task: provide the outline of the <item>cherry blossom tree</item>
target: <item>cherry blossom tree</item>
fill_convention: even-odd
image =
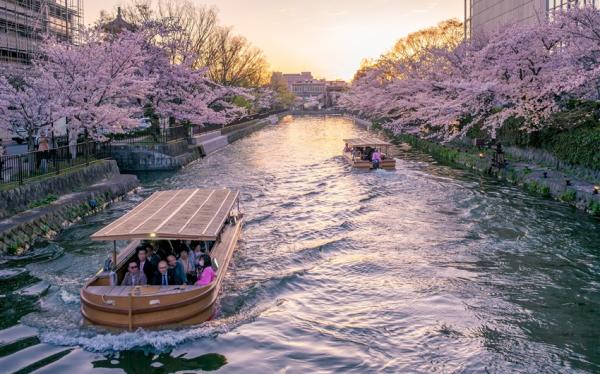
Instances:
[[[148,22],[141,27],[139,32],[145,35],[144,49],[150,57],[146,62],[143,69],[145,77],[156,77],[156,83],[152,90],[148,93],[147,102],[158,116],[201,126],[205,123],[225,123],[244,114],[244,110],[231,102],[236,95],[248,96],[247,90],[234,87],[225,87],[215,83],[208,78],[208,68],[195,68],[196,57],[190,56],[180,58],[178,62],[173,62],[171,52],[180,48],[171,44],[178,43],[178,39],[170,35],[180,33],[177,27],[170,26],[166,27],[161,23]]]
[[[53,123],[66,115],[67,111],[61,101],[61,96],[57,96],[58,91],[53,80],[48,80],[46,75],[38,76],[30,75],[23,80],[11,83],[6,77],[0,77],[0,127],[7,129],[11,132],[22,136],[27,139],[29,151],[34,150],[34,140],[42,132],[51,131]]]
[[[464,135],[476,125],[493,137],[509,118],[518,118],[522,124],[521,130],[526,132],[537,131],[555,124],[548,119],[565,108],[565,103],[572,99],[598,100],[600,90],[600,11],[592,7],[575,7],[558,14],[553,18],[532,26],[514,26],[483,41],[458,42],[453,24],[440,25],[437,30],[425,30],[425,35],[411,35],[397,44],[392,51],[376,61],[362,67],[356,76],[350,91],[341,98],[341,105],[362,115],[379,120],[396,132],[406,132],[443,141],[448,141]]]
[[[234,104],[234,98],[241,96],[254,101],[248,89],[222,86],[211,81],[207,76],[207,69],[198,69],[193,66],[195,58],[182,59],[173,64],[168,44],[178,39],[166,37],[172,30],[160,25],[149,23],[135,32],[124,31],[115,35],[103,33],[101,27],[91,28],[84,31],[82,43],[75,45],[53,39],[47,39],[41,46],[40,58],[35,61],[23,79],[10,81],[5,78],[0,79],[0,126],[25,132],[32,148],[34,138],[60,118],[68,118],[70,131],[86,132],[93,137],[100,138],[103,134],[125,131],[138,125],[138,119],[144,108],[151,107],[159,117],[200,125],[204,123],[227,123],[245,114],[245,109]]]
[[[44,58],[36,63],[36,68],[45,80],[52,82],[50,86],[58,89],[58,100],[63,106],[63,116],[67,116],[82,128],[86,130],[93,136],[98,136],[104,132],[119,132],[137,125],[137,121],[133,117],[140,109],[146,97],[156,82],[156,76],[143,74],[142,68],[150,57],[143,49],[143,34],[125,31],[115,36],[106,36],[96,28],[86,30],[83,35],[83,43],[75,45],[51,39],[42,44],[41,51]]]
[[[279,95],[273,90],[269,87],[262,87],[257,89],[256,89],[251,92],[254,98],[253,103],[254,110],[259,113],[269,111],[273,109],[282,105]]]

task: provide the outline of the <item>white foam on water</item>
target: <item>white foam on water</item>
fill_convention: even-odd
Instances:
[[[67,290],[63,289],[60,292],[60,297],[62,301],[66,304],[79,304],[80,300],[79,295],[77,295],[70,293]]]
[[[206,322],[200,325],[174,330],[145,330],[141,328],[132,332],[103,333],[102,330],[85,328],[77,329],[47,329],[40,330],[39,338],[42,342],[52,344],[64,346],[78,346],[90,352],[107,353],[128,350],[136,348],[150,348],[159,352],[171,349],[176,346],[189,341],[212,337],[227,333],[241,325],[252,321],[268,308],[256,308],[231,317],[213,321]]]

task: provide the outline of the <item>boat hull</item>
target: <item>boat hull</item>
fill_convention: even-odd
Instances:
[[[219,267],[216,280],[207,286],[184,285],[180,286],[140,286],[136,287],[120,286],[109,286],[105,276],[98,275],[82,288],[80,293],[81,301],[81,312],[86,321],[91,324],[117,328],[134,329],[141,327],[164,327],[174,325],[186,325],[197,324],[210,319],[215,312],[214,307],[223,280],[240,235],[243,223],[243,217],[236,222],[225,226],[221,238],[211,252],[211,257],[217,260]],[[135,244],[128,247],[125,251],[135,251]],[[120,257],[126,260],[129,254],[125,253]]]
[[[365,169],[372,169],[373,167],[371,161],[364,160],[358,159],[353,159],[352,154],[348,152],[345,152],[344,155],[345,160],[351,165],[356,168]],[[394,158],[388,158],[381,161],[379,167],[380,169],[391,170],[396,169],[396,162]]]

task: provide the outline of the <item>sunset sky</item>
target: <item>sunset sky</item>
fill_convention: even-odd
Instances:
[[[392,46],[395,40],[413,31],[433,25],[442,20],[454,17],[462,20],[464,0],[264,0],[194,0],[199,4],[213,5],[218,7],[221,24],[234,26],[234,30],[247,38],[255,45],[263,50],[273,70],[287,72],[312,71],[315,76],[331,79],[339,78],[350,80],[364,58],[375,58]],[[101,9],[112,10],[119,4],[127,3],[122,0],[85,0],[85,20],[88,25],[97,19]]]

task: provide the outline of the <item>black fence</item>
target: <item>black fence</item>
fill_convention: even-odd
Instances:
[[[18,155],[0,156],[0,184],[17,183],[22,184],[28,180],[34,178],[49,174],[59,174],[81,165],[89,165],[90,162],[97,160],[110,158],[110,152],[111,148],[108,142],[102,142],[89,141],[70,146],[66,146],[54,148],[47,151],[38,151],[30,152]]]

